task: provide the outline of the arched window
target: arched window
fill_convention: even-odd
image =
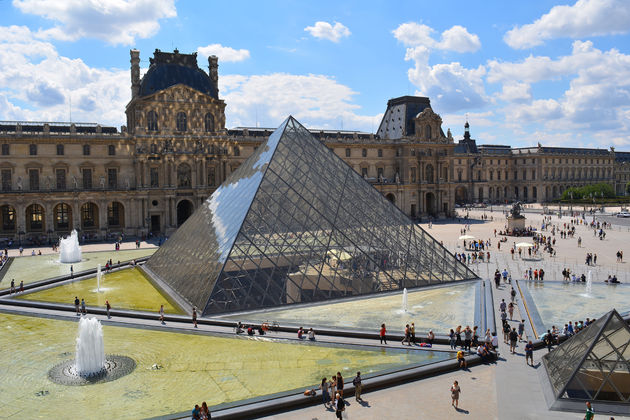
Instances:
[[[81,209],[81,228],[86,229],[94,228],[98,227],[97,220],[98,222],[98,207],[93,203],[89,202],[82,205],[80,211]]]
[[[430,124],[425,127],[425,136],[427,140],[430,140],[432,137],[432,132]]]
[[[16,214],[15,210],[12,206],[6,205],[0,206],[0,216],[2,220],[1,226],[2,232],[14,232],[16,229]]]
[[[215,131],[214,116],[210,113],[206,113],[204,118],[205,130],[207,132],[211,132]]]
[[[147,130],[150,131],[158,131],[158,117],[156,112],[154,111],[149,111],[147,115]]]
[[[54,209],[54,221],[56,230],[68,230],[71,224],[71,207],[64,203],[59,203]]]
[[[187,117],[185,113],[183,112],[178,112],[176,118],[176,125],[177,131],[182,132],[188,131],[187,130]]]
[[[188,164],[184,163],[178,166],[177,173],[178,187],[191,187],[191,168]]]
[[[43,231],[44,225],[44,209],[41,205],[37,204],[33,204],[28,206],[26,210],[26,229],[28,232],[35,231]]]

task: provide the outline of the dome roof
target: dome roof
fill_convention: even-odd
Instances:
[[[142,79],[140,89],[139,96],[146,96],[175,85],[179,84],[183,84],[210,96],[218,100],[218,92],[207,74],[199,68],[195,68],[179,64],[153,63]]]

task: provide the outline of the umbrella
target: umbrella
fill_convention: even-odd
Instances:
[[[516,244],[516,247],[521,248],[529,248],[535,246],[531,243],[525,242],[521,242]]]
[[[470,240],[475,239],[475,237],[471,235],[464,235],[459,237],[459,240]]]

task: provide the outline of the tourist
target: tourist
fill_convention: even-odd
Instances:
[[[544,340],[543,340],[547,347],[549,353],[552,349],[553,343],[554,341],[553,336],[550,330],[549,329],[545,335]]]
[[[196,307],[193,307],[192,317],[192,321],[195,329],[196,327],[197,329],[197,312]]]
[[[410,328],[410,329],[411,342],[414,344],[416,343],[415,330],[415,323],[412,322]]]
[[[344,380],[340,372],[337,372],[336,381],[336,385],[338,393],[343,397]]]
[[[10,290],[10,294],[16,293],[15,292],[15,279],[12,279],[11,281]]]
[[[461,330],[461,325],[459,325],[456,329],[455,331],[456,341],[455,345],[458,347],[462,347]]]
[[[453,329],[450,329],[449,338],[449,344],[451,349],[455,349],[456,348],[455,339],[455,333]]]
[[[297,332],[297,338],[299,339],[303,339],[304,337],[304,332],[302,327],[300,327]]]
[[[511,295],[511,301],[514,302],[516,297],[516,292],[514,288],[511,288],[510,297]]]
[[[330,397],[328,389],[329,389],[329,384],[326,377],[323,377],[320,386],[321,391],[322,389],[322,401],[325,407],[328,407],[328,402],[330,401]]]
[[[461,392],[461,390],[458,384],[458,381],[454,381],[454,382],[450,390],[451,391],[452,403],[452,407],[453,405],[456,409],[458,408],[458,404],[459,396]]]
[[[24,292],[24,284],[23,280],[20,281],[19,292],[22,293]]]
[[[476,350],[477,354],[481,359],[484,363],[489,360],[489,353],[486,347],[482,345],[478,345]]]
[[[85,315],[87,314],[86,309],[86,305],[84,300],[82,297],[81,302],[81,311],[83,315]]]
[[[406,324],[404,332],[404,337],[401,343],[403,346],[406,341],[410,347],[411,346],[410,337],[410,329],[409,324]]]
[[[500,310],[501,312],[505,312],[507,308],[507,305],[504,299],[503,298],[500,304]]]
[[[503,332],[504,342],[505,344],[509,344],[509,334],[511,330],[510,326],[508,322],[504,320],[503,323]]]
[[[331,377],[330,386],[330,392],[331,396],[334,396],[336,394],[337,380],[336,375],[334,375]]]
[[[163,303],[160,307],[159,312],[159,317],[161,324],[165,324],[164,315],[164,308]]]
[[[477,345],[478,347],[479,340],[478,342],[479,336],[477,332],[478,328],[478,326],[474,326],[472,332],[472,345],[476,347]]]
[[[201,403],[203,404],[202,405],[200,410],[200,414],[201,420],[207,420],[211,418],[211,415],[208,407],[206,402],[205,401]]]
[[[315,341],[315,334],[313,328],[310,328],[308,332],[308,340],[313,341]]]
[[[111,306],[108,300],[106,300],[106,306],[107,318],[109,319],[111,318],[110,314]]]
[[[432,330],[430,330],[427,335],[427,343],[431,345],[432,345],[435,338],[435,335]]]
[[[342,419],[342,414],[345,409],[345,403],[340,393],[336,393],[335,398],[335,412],[336,416],[338,419]]]
[[[464,352],[461,350],[460,349],[457,353],[457,360],[459,364],[459,367],[462,368],[466,369],[467,367],[467,363],[464,356]]]
[[[584,418],[584,420],[593,420],[594,416],[594,412],[592,408],[591,404],[588,400],[586,403],[586,412]]]
[[[487,329],[484,336],[484,342],[487,346],[491,347],[492,345],[492,335],[490,329]]]
[[[534,347],[532,342],[530,339],[526,345],[525,346],[525,350],[526,362],[529,366],[531,360],[531,366],[534,366],[533,361],[533,351]]]
[[[514,304],[514,302],[510,302],[508,305],[508,309],[509,319],[512,320],[513,320]]]
[[[353,384],[355,388],[355,397],[356,401],[363,401],[361,397],[362,385],[362,379],[359,372],[358,371],[356,376],[353,380]]]
[[[70,277],[73,278],[74,271],[73,269],[73,265],[71,265],[70,268]]]
[[[511,353],[514,355],[517,344],[518,338],[518,334],[516,330],[516,328],[512,328],[512,329],[509,334],[510,348]]]
[[[519,324],[518,325],[518,331],[519,341],[521,341],[525,328],[525,320],[521,320]]]
[[[386,327],[384,323],[381,326],[379,334],[380,340],[380,344],[384,344],[387,345],[386,334]]]
[[[80,301],[76,295],[75,298],[74,302],[77,316],[81,315],[80,314]]]
[[[472,340],[472,331],[468,325],[467,325],[464,331],[464,348],[468,351],[470,351]]]
[[[197,403],[192,411],[192,419],[195,420],[201,420],[200,414],[201,416],[201,411],[199,406]]]

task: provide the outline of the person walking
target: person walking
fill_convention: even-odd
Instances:
[[[517,345],[518,338],[518,334],[516,330],[516,328],[512,328],[512,329],[509,334],[510,347],[510,351],[513,355],[515,353],[515,349]]]
[[[533,351],[534,347],[532,342],[530,339],[526,345],[525,344],[525,349],[526,363],[529,365],[534,366],[533,359]],[[531,365],[530,363],[531,360]]]
[[[197,329],[197,312],[196,307],[193,307],[192,317],[192,321],[195,329],[196,327]]]
[[[415,332],[415,323],[412,322],[410,328],[410,334],[411,344],[412,342],[415,346],[416,341]]]
[[[10,290],[10,294],[16,293],[15,292],[15,279],[12,279],[11,281]]]
[[[511,297],[511,301],[514,302],[516,298],[516,292],[514,288],[512,288],[510,293]]]
[[[74,305],[75,303],[76,315],[79,316],[80,314],[80,301],[77,296],[75,296]]]
[[[362,401],[363,401],[361,397],[362,385],[362,379],[360,375],[360,371],[358,371],[356,376],[353,380],[353,384],[355,388],[355,398],[357,402]]]
[[[518,325],[518,329],[519,341],[523,340],[522,339],[525,328],[525,320],[521,320],[519,324]]]
[[[381,326],[379,334],[380,339],[380,343],[383,344],[387,345],[386,334],[386,327],[384,323]]]
[[[163,303],[160,307],[159,312],[159,317],[161,324],[165,324],[164,317],[164,308]]]
[[[106,306],[107,318],[109,319],[111,318],[110,314],[111,306],[108,300],[106,300]]]
[[[451,392],[452,402],[452,406],[454,406],[457,410],[458,406],[458,403],[459,397],[461,393],[461,389],[458,384],[458,381],[454,381],[453,385],[452,385],[450,390]]]
[[[584,420],[593,420],[594,418],[594,411],[593,411],[591,403],[588,401],[586,403],[586,412],[584,418]]]
[[[23,280],[20,281],[19,292],[22,293],[24,292],[24,284]]]
[[[512,302],[511,301],[508,305],[508,309],[509,319],[512,320],[513,320],[514,307],[514,303]]]
[[[336,416],[338,419],[342,419],[342,415],[344,410],[345,410],[345,403],[340,393],[336,393],[335,398],[335,412]]]
[[[82,314],[86,315],[87,314],[86,309],[86,305],[84,300],[82,297],[81,302],[81,310]]]
[[[409,324],[406,324],[404,332],[404,337],[402,341],[401,342],[402,345],[404,345],[405,341],[407,342],[409,346],[411,346],[410,337],[410,329]]]

